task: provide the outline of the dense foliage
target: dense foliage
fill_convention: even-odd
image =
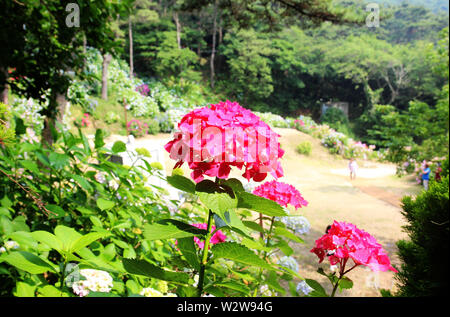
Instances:
[[[448,285],[449,247],[448,243],[449,235],[449,189],[448,166],[446,167],[446,176],[439,182],[432,182],[429,190],[423,192],[415,198],[407,196],[403,200],[403,214],[408,222],[404,229],[409,235],[409,240],[402,240],[397,243],[400,257],[403,263],[398,276],[399,292],[395,295],[412,297],[425,296],[441,296],[447,293]]]

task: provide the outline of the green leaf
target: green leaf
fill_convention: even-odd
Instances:
[[[309,296],[316,297],[328,297],[328,296],[325,290],[317,281],[310,279],[305,279],[305,282],[315,291],[312,291],[309,295]]]
[[[244,284],[239,283],[232,281],[226,281],[228,282],[223,282],[214,284],[214,286],[219,287],[223,287],[237,291],[246,295],[250,293],[250,289]]]
[[[94,226],[101,228],[103,228],[103,224],[102,222],[98,217],[94,216],[90,216],[89,218]]]
[[[50,211],[53,213],[50,213],[49,218],[61,218],[65,216],[65,212],[62,208],[57,205],[50,204],[45,207]]]
[[[35,161],[26,160],[23,160],[19,161],[22,166],[28,170],[36,174],[39,174],[40,172],[38,166]]]
[[[123,265],[125,269],[128,273],[145,276],[162,280],[176,282],[186,284],[189,282],[189,275],[185,273],[173,272],[165,270],[144,260],[130,259],[123,259]]]
[[[243,224],[247,227],[255,231],[262,233],[264,233],[264,229],[258,224],[252,221],[243,221]]]
[[[31,233],[32,237],[36,240],[42,243],[47,245],[60,253],[63,251],[63,243],[56,236],[49,232],[45,231],[36,231]]]
[[[38,289],[38,292],[40,296],[45,297],[68,297],[69,295],[65,292],[63,292],[54,286],[50,285],[47,285],[43,287]]]
[[[124,142],[120,141],[116,141],[113,145],[111,150],[115,153],[125,152],[126,150],[126,144]]]
[[[240,244],[233,242],[225,242],[216,244],[211,248],[214,257],[219,258],[224,258],[241,263],[266,269],[273,270],[274,268],[266,262],[259,257],[253,252],[246,247]]]
[[[118,295],[113,293],[101,292],[89,292],[90,293],[86,296],[88,297],[121,297]]]
[[[351,289],[353,286],[353,281],[347,277],[345,276],[341,278],[338,285],[340,290],[342,291],[344,289]]]
[[[85,235],[84,235],[75,241],[73,243],[70,250],[68,251],[71,253],[75,253],[81,249],[89,245],[93,242],[110,234],[108,234],[97,232],[92,232]]]
[[[84,189],[89,192],[93,190],[93,188],[87,180],[83,177],[79,175],[74,174],[70,176]]]
[[[97,205],[102,211],[111,209],[112,208],[115,206],[115,203],[111,201],[106,200],[102,198],[98,198],[96,202]]]
[[[18,281],[16,284],[16,288],[14,292],[14,296],[19,297],[34,297],[35,295],[36,285],[31,285],[27,283]]]
[[[221,180],[220,184],[223,185],[230,187],[233,191],[234,193],[238,193],[246,191],[245,190],[242,184],[238,179],[234,178],[232,178],[225,180]]]
[[[243,208],[250,209],[254,211],[259,212],[265,215],[273,217],[274,216],[285,216],[287,215],[283,208],[277,203],[271,200],[261,197],[245,192],[239,192],[239,199],[238,208]]]
[[[15,241],[22,247],[28,246],[34,249],[36,249],[38,246],[36,239],[35,240],[30,232],[22,231],[15,231],[8,235],[9,238]]]
[[[61,169],[66,166],[69,165],[70,159],[70,157],[69,156],[65,154],[61,154],[56,152],[51,152],[48,158],[51,166],[58,170]]]
[[[272,271],[270,271],[267,276],[266,279],[267,284],[272,288],[278,292],[284,294],[285,294],[286,291],[285,290],[279,283],[279,278],[276,272]]]
[[[195,192],[195,183],[191,180],[183,176],[179,175],[173,175],[171,176],[167,176],[167,182],[172,186],[182,191],[194,194]]]
[[[202,235],[206,234],[206,230],[202,230],[188,224],[180,222],[174,221],[166,221],[165,224],[157,223],[144,225],[144,234],[145,239],[150,240],[176,239],[190,237],[196,235]]]
[[[276,235],[283,236],[293,241],[300,243],[304,243],[304,241],[293,233],[287,229],[279,227],[277,227],[273,230]]]
[[[63,245],[62,250],[69,253],[73,245],[78,239],[82,237],[82,235],[73,229],[62,225],[59,225],[55,228],[54,232],[59,241],[61,241]]]
[[[103,130],[99,129],[97,129],[95,135],[95,139],[94,143],[95,145],[95,149],[97,149],[102,147],[106,144],[105,143],[103,139],[104,139]]]
[[[231,196],[229,192],[223,192],[214,182],[207,180],[201,182],[196,185],[196,193],[203,204],[209,209],[220,216],[224,220],[226,220],[224,214],[228,211],[237,207],[238,202],[236,198]],[[231,193],[233,196],[235,194]]]
[[[49,271],[58,272],[52,265],[41,258],[31,253],[23,251],[14,251],[2,257],[2,260],[13,266],[17,268],[25,271],[32,274],[41,274]]]
[[[194,244],[194,240],[193,237],[189,237],[185,238],[182,238],[177,240],[177,245],[189,264],[196,270],[199,271],[200,269],[200,261],[198,257],[197,251]]]
[[[262,251],[269,252],[273,249],[269,247],[267,247],[263,245],[257,241],[252,240],[247,238],[243,238],[241,242],[243,245],[251,249],[254,249]]]

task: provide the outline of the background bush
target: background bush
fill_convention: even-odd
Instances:
[[[309,156],[311,154],[312,150],[312,144],[308,141],[304,141],[298,145],[296,151],[300,154]]]
[[[431,182],[429,190],[423,192],[414,199],[408,196],[403,198],[403,214],[409,223],[404,228],[411,240],[401,240],[397,243],[400,258],[403,263],[397,277],[400,286],[397,295],[410,297],[421,296],[441,296],[448,293],[449,281],[448,268],[449,264],[449,179],[447,175],[441,182]]]

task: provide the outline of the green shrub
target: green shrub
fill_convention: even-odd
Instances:
[[[148,134],[155,135],[159,133],[160,131],[160,125],[158,121],[153,119],[149,119],[151,120],[147,120],[147,123],[146,121],[148,128]]]
[[[120,116],[114,112],[112,111],[110,111],[106,113],[105,120],[106,123],[109,124],[115,123],[119,121],[120,120]]]
[[[298,145],[296,149],[299,154],[305,155],[309,156],[311,154],[312,148],[312,144],[308,141],[304,141]]]
[[[441,182],[431,182],[429,190],[423,192],[414,199],[408,196],[403,198],[403,213],[409,224],[404,227],[409,236],[409,241],[402,240],[397,243],[399,257],[403,263],[397,275],[399,290],[396,295],[412,297],[423,296],[440,296],[447,294],[449,285],[449,242],[449,179],[447,175]]]
[[[350,123],[347,117],[343,111],[337,108],[329,108],[321,118],[321,122],[328,125],[332,128],[339,132],[343,133],[351,137],[353,137],[353,133],[351,127],[350,128]]]

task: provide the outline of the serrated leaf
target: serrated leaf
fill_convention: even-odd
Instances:
[[[328,296],[325,290],[317,281],[310,279],[305,279],[305,281],[314,291],[309,294],[309,296],[316,297],[328,297]]]
[[[179,175],[173,175],[171,176],[167,176],[167,182],[172,186],[182,191],[194,194],[195,192],[195,183],[191,180],[183,176]]]
[[[111,209],[112,208],[115,206],[115,203],[111,201],[103,199],[104,198],[98,198],[96,202],[97,205],[102,211]]]
[[[51,212],[49,216],[49,218],[61,218],[65,216],[65,211],[60,207],[57,205],[49,204],[45,207]]]
[[[219,258],[224,258],[241,263],[248,265],[254,266],[271,270],[274,269],[272,266],[257,256],[256,254],[246,247],[240,244],[233,242],[226,242],[215,244],[211,249],[214,257]]]
[[[54,231],[55,235],[58,239],[58,240],[62,242],[62,250],[69,253],[70,249],[71,250],[72,246],[82,235],[76,231],[72,228],[61,225],[58,225],[55,229]]]
[[[14,251],[2,257],[2,261],[6,262],[11,265],[17,268],[25,271],[32,274],[41,274],[49,271],[58,272],[52,265],[41,258],[31,253],[23,251]]]
[[[195,270],[200,271],[200,260],[198,256],[197,251],[194,244],[194,240],[193,237],[188,237],[186,238],[182,238],[177,240],[177,245],[181,252],[184,256],[186,260]]]
[[[123,259],[123,265],[125,269],[128,273],[145,276],[162,280],[181,283],[186,285],[189,281],[189,275],[185,273],[167,271],[144,260],[128,259]]]
[[[252,210],[263,214],[271,217],[276,216],[278,217],[287,215],[283,208],[277,203],[271,200],[261,197],[245,192],[240,192],[239,195],[238,208],[244,208]]]
[[[168,221],[164,223],[144,224],[144,234],[145,239],[150,240],[155,240],[176,239],[190,237],[196,235],[204,235],[206,232],[206,230],[202,230],[188,224],[180,222]]]
[[[93,242],[108,235],[108,234],[97,232],[91,232],[79,238],[75,241],[73,243],[70,250],[68,251],[71,253],[75,253],[81,249],[89,245]]]
[[[341,278],[338,285],[339,285],[339,289],[342,291],[344,289],[351,289],[353,286],[353,281],[347,277],[345,276]]]
[[[61,169],[65,166],[69,165],[69,163],[70,159],[68,155],[55,152],[51,152],[48,158],[50,162],[50,165],[56,169]]]
[[[246,295],[249,294],[250,290],[245,284],[238,283],[233,281],[226,281],[228,282],[223,282],[214,284],[214,286],[219,287],[223,287],[237,291]]]
[[[89,192],[93,190],[93,188],[87,180],[83,177],[79,175],[74,174],[70,176],[84,189]]]
[[[45,231],[35,231],[31,233],[31,236],[36,240],[42,243],[47,245],[53,249],[61,253],[63,249],[63,243],[53,234],[49,232]]]
[[[287,229],[279,227],[277,227],[274,229],[274,233],[277,235],[285,237],[293,241],[300,243],[304,243],[304,241],[293,233]]]

